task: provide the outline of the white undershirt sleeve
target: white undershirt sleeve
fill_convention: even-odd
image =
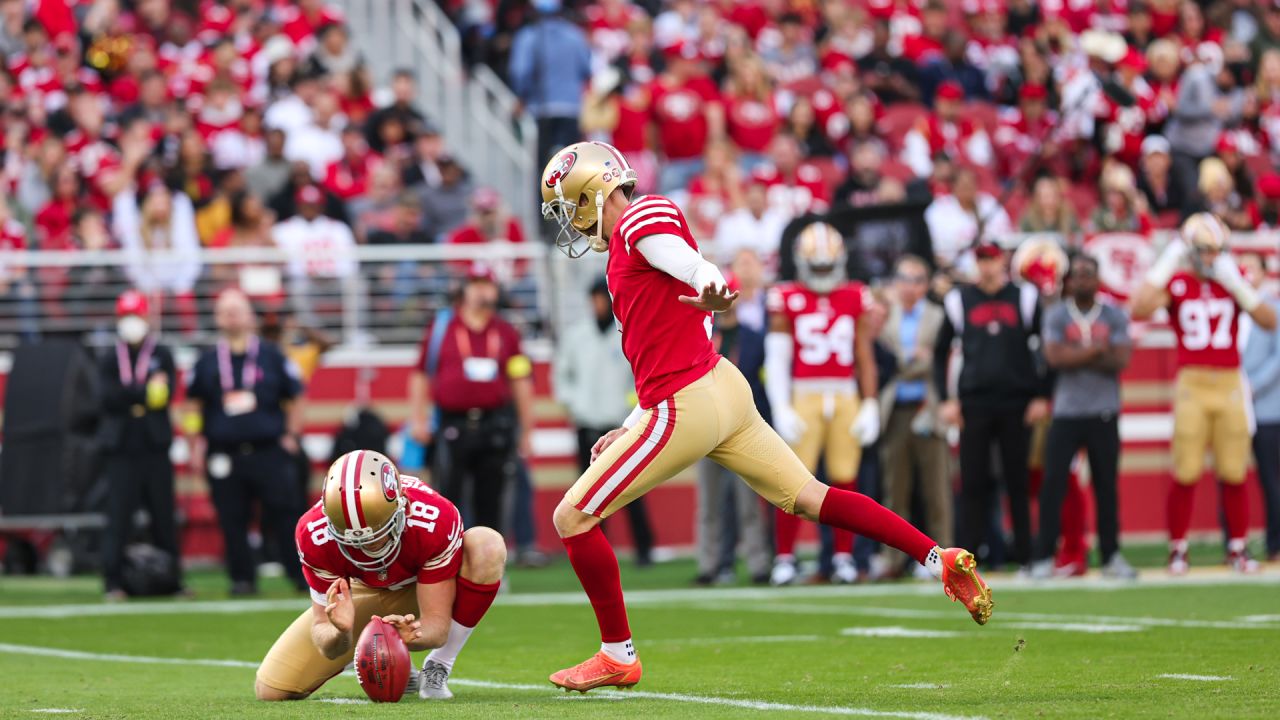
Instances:
[[[632,410],[624,421],[622,427],[629,429],[636,425],[639,422],[645,411],[638,403]]]
[[[683,239],[673,234],[656,234],[643,237],[636,243],[636,248],[650,265],[689,285],[699,292],[709,284],[714,283],[722,287],[727,283],[717,266],[704,258]]]

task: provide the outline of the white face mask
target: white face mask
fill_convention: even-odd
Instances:
[[[135,315],[128,315],[119,319],[117,325],[118,336],[128,344],[136,344],[141,342],[146,336],[149,331],[149,323],[144,319]]]

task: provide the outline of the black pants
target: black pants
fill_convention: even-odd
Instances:
[[[1266,523],[1266,548],[1269,556],[1280,552],[1280,423],[1260,423],[1253,439],[1253,444],[1257,473],[1264,497]]]
[[[1098,538],[1102,564],[1106,564],[1118,549],[1118,508],[1117,479],[1120,444],[1117,417],[1055,418],[1049,428],[1045,448],[1043,482],[1040,495],[1039,534],[1035,560],[1053,558],[1060,533],[1061,508],[1070,478],[1070,466],[1077,452],[1083,448],[1087,454],[1096,509]]]
[[[108,526],[102,543],[105,587],[108,591],[121,589],[124,551],[134,531],[133,516],[139,507],[145,508],[149,517],[152,544],[169,554],[181,568],[181,561],[176,521],[174,469],[167,450],[108,455],[105,459],[105,469],[109,487],[107,510]]]
[[[230,473],[221,478],[207,477],[223,536],[229,576],[233,582],[256,583],[256,571],[248,539],[248,534],[255,500],[260,508],[259,518],[264,544],[273,544],[278,548],[296,548],[294,533],[297,522],[304,510],[304,500],[299,494],[295,461],[278,444],[270,443],[257,448],[210,448],[206,466],[216,462],[215,455],[223,454],[230,458]],[[296,587],[306,587],[296,553],[280,558],[287,575]]]
[[[434,453],[433,474],[442,493],[460,508],[468,526],[485,526],[499,531],[502,527],[502,514],[504,498],[514,472],[513,458],[515,450],[517,426],[514,410],[509,407],[494,410],[465,413],[442,412]]]
[[[643,497],[638,497],[626,506],[632,532],[633,543],[637,562],[644,564],[651,562],[654,539],[652,528],[648,517],[646,504]],[[577,456],[579,471],[584,472],[590,464],[591,450],[596,441],[612,429],[577,427]],[[732,545],[730,545],[730,555],[732,555]]]
[[[988,523],[993,503],[999,501],[991,466],[991,450],[994,444],[999,446],[1003,478],[1013,524],[1013,548],[1009,559],[1018,564],[1026,564],[1030,558],[1031,532],[1028,481],[1028,467],[1030,431],[1024,421],[1026,405],[1022,403],[1011,406],[976,406],[962,403],[963,425],[960,441],[961,506],[962,510],[961,545],[975,551],[986,542]]]
[[[557,117],[537,117],[536,124],[538,133],[536,167],[542,168],[550,161],[552,153],[581,139],[579,120],[577,116]]]

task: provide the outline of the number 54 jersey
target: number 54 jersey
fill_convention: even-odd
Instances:
[[[1215,281],[1200,278],[1189,272],[1175,273],[1166,288],[1170,299],[1170,322],[1177,339],[1177,364],[1179,368],[1190,366],[1217,368],[1238,368],[1241,363],[1238,344],[1239,307],[1228,291]]]
[[[463,525],[458,511],[451,502],[416,478],[401,476],[401,483],[406,503],[406,525],[400,537],[401,547],[397,556],[383,572],[360,569],[348,560],[328,532],[321,502],[317,502],[300,519],[296,528],[295,538],[304,576],[309,586],[312,600],[323,605],[329,586],[340,577],[356,581],[371,588],[398,590],[414,583],[432,584],[456,576],[461,566]]]
[[[861,282],[846,282],[827,295],[817,293],[801,284],[788,282],[771,287],[767,295],[767,308],[770,313],[782,315],[790,321],[794,345],[792,373],[796,380],[819,379],[852,380],[855,362],[855,344],[856,322],[871,303],[868,289]]]

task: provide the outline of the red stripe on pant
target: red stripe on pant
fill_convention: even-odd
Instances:
[[[602,511],[612,503],[620,493],[627,488],[643,470],[651,464],[656,456],[660,454],[671,437],[676,423],[676,412],[674,400],[666,400],[662,402],[667,406],[667,419],[663,434],[649,454],[634,468],[623,481],[616,486],[599,506],[598,511]],[[653,415],[657,416],[659,412],[655,411]]]
[[[646,429],[641,435],[641,439],[636,442],[630,447],[611,465],[603,472],[575,506],[578,510],[586,512],[585,508],[608,480],[625,465],[625,464],[643,444],[643,438],[648,436],[653,430],[656,424],[658,415],[657,406],[649,412],[651,413]]]

